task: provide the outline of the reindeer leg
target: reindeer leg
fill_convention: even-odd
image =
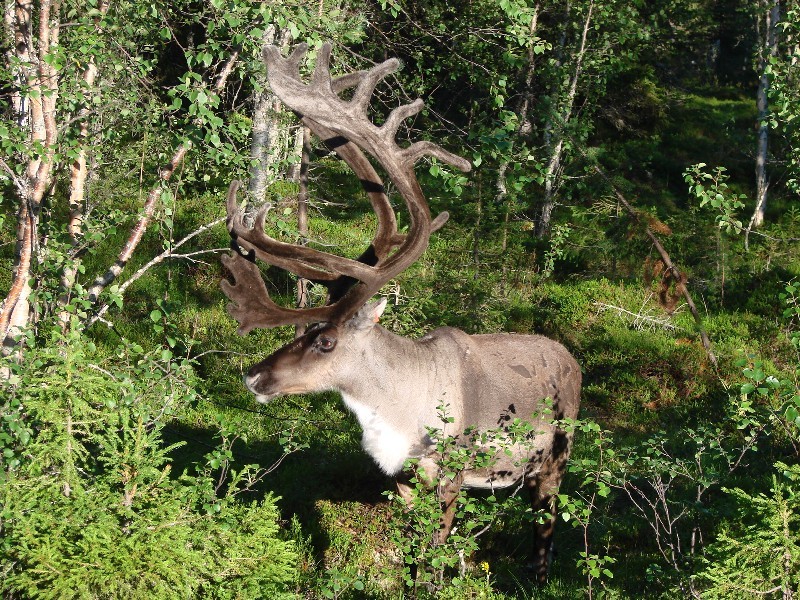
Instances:
[[[395,481],[398,494],[403,500],[409,510],[412,506],[412,485],[410,481],[413,475],[406,471],[401,471],[397,476]]]
[[[572,435],[558,428],[554,433],[553,442],[550,453],[541,464],[539,469],[533,474],[526,477],[526,485],[530,493],[533,512],[545,511],[551,516],[535,526],[534,552],[533,568],[536,579],[540,584],[546,582],[550,565],[552,560],[553,534],[556,518],[556,496],[565,470],[571,447]]]
[[[437,495],[443,510],[442,516],[440,520],[440,528],[436,534],[434,545],[440,545],[444,543],[452,528],[457,506],[457,501],[461,487],[463,483],[463,473],[458,473],[454,479],[447,477],[441,479],[437,488]]]
[[[406,510],[410,510],[413,505],[412,485],[410,480],[413,478],[413,473],[405,470],[398,474],[395,481],[398,494],[403,500],[406,506]],[[415,559],[409,565],[409,574],[411,581],[416,582],[418,573],[418,565]],[[405,535],[408,536],[409,532],[406,530]]]
[[[550,564],[552,560],[553,540],[553,534],[555,523],[555,498],[552,494],[542,493],[542,489],[554,489],[536,477],[527,481],[528,488],[530,493],[532,506],[534,514],[540,511],[548,513],[549,517],[535,524],[534,541],[534,556],[533,565],[534,575],[538,583],[546,583]]]

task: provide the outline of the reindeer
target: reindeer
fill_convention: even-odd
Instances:
[[[529,490],[534,510],[546,510],[550,516],[535,528],[534,568],[537,579],[546,580],[555,518],[554,496],[559,486],[571,448],[572,433],[559,427],[557,420],[577,418],[582,371],[564,346],[543,336],[509,334],[469,335],[455,328],[441,327],[415,341],[393,334],[378,324],[387,301],[368,302],[384,284],[410,266],[425,251],[431,234],[447,222],[447,212],[432,218],[413,168],[417,160],[427,155],[467,172],[471,164],[431,142],[416,142],[402,149],[394,140],[402,121],[423,109],[421,100],[394,109],[381,127],[374,125],[366,115],[375,86],[400,64],[393,58],[367,70],[332,78],[329,69],[331,46],[322,45],[309,83],[302,82],[298,68],[308,48],[302,43],[285,59],[274,45],[263,52],[270,84],[277,96],[301,117],[305,125],[348,164],[360,180],[378,218],[374,240],[358,259],[348,259],[308,247],[281,242],[264,233],[266,206],[256,214],[253,228],[246,226],[237,202],[238,181],[231,184],[227,201],[227,223],[235,251],[222,259],[234,280],[220,285],[232,302],[227,309],[239,323],[239,333],[282,325],[311,325],[304,334],[249,369],[243,380],[259,402],[265,403],[281,395],[333,390],[340,393],[346,407],[354,413],[363,431],[363,448],[386,474],[396,476],[399,494],[410,502],[409,478],[402,468],[412,458],[434,484],[444,510],[436,540],[444,541],[452,526],[460,487],[491,489],[523,484]],[[477,431],[498,430],[515,418],[530,419],[536,435],[532,439],[515,442],[510,452],[499,452],[490,466],[468,467],[454,478],[440,476],[430,430],[443,428],[440,409],[446,405],[449,417],[443,433],[457,437],[469,427]],[[303,309],[284,308],[270,299],[255,258],[328,287],[327,305]],[[396,217],[381,179],[363,151],[379,163],[404,200],[411,220],[406,234],[398,233]],[[341,92],[355,87],[350,100],[342,99]]]

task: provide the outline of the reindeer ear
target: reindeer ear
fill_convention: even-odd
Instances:
[[[352,325],[359,328],[366,328],[370,327],[376,323],[378,323],[386,307],[388,299],[384,297],[379,300],[365,304],[351,320]]]
[[[388,298],[384,297],[379,300],[375,302],[368,303],[367,307],[369,310],[369,315],[374,323],[378,323],[386,307],[388,302]]]

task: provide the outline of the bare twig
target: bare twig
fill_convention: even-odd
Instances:
[[[0,168],[6,172],[10,178],[12,182],[17,189],[21,197],[24,194],[26,187],[24,183],[16,174],[10,167],[3,158],[0,158]]]
[[[190,240],[225,220],[225,217],[221,217],[198,228],[149,261],[135,272],[123,283],[119,287],[119,293],[123,294],[131,284],[140,278],[151,268],[167,259],[184,258],[188,258],[202,253],[221,252],[227,250],[227,248],[222,248],[200,251],[187,254],[176,254],[175,250],[179,248]],[[103,317],[110,307],[110,303],[105,303],[100,308],[95,315],[89,319],[87,326],[90,326]]]
[[[634,326],[642,322],[647,323],[655,327],[659,327],[664,329],[675,330],[679,329],[678,327],[665,318],[654,317],[640,313],[635,313],[620,307],[600,302],[594,304],[602,310],[611,310],[615,311],[619,314],[624,314],[633,317],[633,322]]]

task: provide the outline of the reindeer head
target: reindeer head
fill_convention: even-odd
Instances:
[[[373,353],[369,338],[386,305],[386,298],[368,303],[344,324],[323,323],[315,325],[303,335],[278,350],[262,361],[250,368],[244,379],[246,385],[260,403],[266,403],[278,396],[347,388],[350,381],[358,379],[365,355]]]

